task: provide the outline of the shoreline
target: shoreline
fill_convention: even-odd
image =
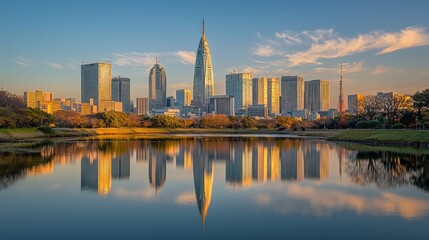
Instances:
[[[158,135],[164,136],[181,135],[232,135],[277,135],[286,137],[323,139],[334,142],[357,143],[374,146],[395,146],[418,147],[429,148],[429,131],[425,130],[383,130],[379,129],[375,130],[370,129],[362,130],[321,130],[311,129],[304,131],[283,130],[279,131],[276,129],[209,129],[187,128],[168,129],[166,128],[101,128],[89,129],[53,128],[54,133],[44,133],[35,129],[6,129],[0,130],[0,142],[17,142],[34,141],[38,139],[58,139],[74,137],[105,137],[109,136],[122,137],[126,136],[135,137],[146,137]]]

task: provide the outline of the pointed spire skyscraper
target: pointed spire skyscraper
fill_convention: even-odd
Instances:
[[[209,99],[214,93],[214,80],[212,63],[210,50],[208,42],[205,33],[205,27],[204,20],[203,18],[202,31],[202,35],[199,44],[196,57],[195,68],[194,72],[193,93],[193,105],[201,107],[206,107],[209,101]]]

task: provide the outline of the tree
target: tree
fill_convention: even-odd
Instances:
[[[361,119],[372,120],[381,112],[381,97],[378,95],[374,96],[365,96],[360,100],[358,102],[358,109],[360,109],[358,115]]]
[[[22,97],[15,95],[7,91],[0,91],[0,107],[13,108],[11,107],[18,108],[25,108],[26,106],[24,102],[23,101]]]
[[[180,127],[180,123],[178,117],[173,116],[161,115],[156,115],[150,119],[151,124],[152,127],[167,128],[176,128]]]
[[[203,128],[215,128],[222,129],[227,127],[230,125],[230,121],[228,117],[226,115],[220,114],[207,114],[200,118],[200,119],[198,123],[199,126]]]
[[[54,124],[59,127],[63,127],[74,128],[78,127],[80,128],[88,126],[88,122],[89,120],[87,116],[84,116],[77,112],[73,111],[70,111],[60,110],[54,113]]]
[[[411,110],[412,110],[412,102],[410,97],[401,94],[391,93],[387,93],[385,94],[377,94],[380,96],[381,100],[381,104],[383,112],[387,120],[387,124],[389,125],[393,125],[394,123],[398,123],[406,111]]]
[[[414,108],[417,112],[417,116],[420,121],[422,118],[422,111],[427,110],[429,109],[429,88],[422,91],[423,92],[418,91],[412,96],[413,100],[413,104]]]
[[[279,127],[289,129],[291,129],[295,122],[295,119],[291,117],[285,116],[278,116],[275,118],[276,122],[276,126]]]
[[[257,123],[256,119],[253,117],[245,116],[247,117],[240,117],[239,120],[241,124],[242,127],[245,128],[255,128]]]
[[[127,114],[122,112],[110,111],[105,111],[107,112],[103,112],[92,115],[93,118],[97,118],[103,122],[98,124],[100,125],[104,125],[106,127],[116,127],[114,128],[123,127],[128,127],[132,124],[130,124],[130,120]]]

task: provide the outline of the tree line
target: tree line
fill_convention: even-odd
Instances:
[[[286,116],[279,116],[269,119],[259,119],[252,117],[240,117],[210,114],[198,118],[184,119],[172,116],[160,115],[150,117],[143,115],[129,114],[111,111],[88,115],[82,115],[77,112],[61,110],[55,112],[52,116],[38,109],[26,108],[22,97],[0,90],[0,128],[27,128],[45,126],[51,126],[73,128],[127,127],[177,128],[189,128],[244,129],[248,128],[269,129],[330,129],[353,128],[410,128],[429,129],[429,89],[416,92],[411,98],[402,95],[386,94],[379,94],[375,96],[366,96],[358,100],[356,108],[341,117],[331,119],[324,117],[314,120],[303,120]]]

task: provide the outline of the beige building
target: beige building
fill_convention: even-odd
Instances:
[[[279,78],[268,78],[267,81],[267,97],[268,111],[268,115],[273,116],[280,113],[280,85]]]
[[[310,111],[325,111],[329,110],[330,106],[330,86],[329,81],[323,80],[312,80],[310,81],[306,81],[305,83],[304,102],[304,108],[309,110]]]
[[[253,91],[252,98],[252,105],[260,105],[262,104],[266,106],[268,105],[268,98],[267,100],[268,94],[268,81],[267,77],[262,77],[258,78],[253,78],[252,81],[252,93]]]
[[[247,109],[248,106],[252,104],[252,75],[249,73],[240,73],[234,72],[226,75],[226,95],[234,96],[234,109],[236,113],[243,109]]]
[[[136,110],[137,115],[148,114],[149,114],[149,101],[148,97],[145,97],[141,98],[136,98]]]
[[[52,114],[56,111],[61,110],[61,102],[59,101],[55,101],[53,97],[53,93],[51,92],[44,92],[40,90],[36,90],[33,92],[29,92],[31,91],[24,92],[24,102],[28,108],[29,107],[39,109],[46,112],[50,114]]]

